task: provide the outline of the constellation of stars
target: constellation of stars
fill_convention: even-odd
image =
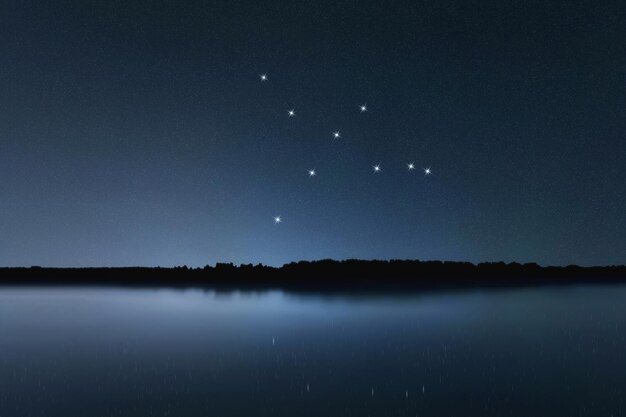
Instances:
[[[372,166],[372,170],[374,174],[380,174],[382,171],[381,163],[378,163]],[[357,106],[361,114],[368,112],[368,107],[366,103]],[[332,132],[332,137],[334,140],[343,138],[341,132],[338,130]],[[259,75],[260,82],[264,83],[269,80],[267,73],[263,73]],[[287,117],[292,118],[296,116],[296,110],[293,108],[287,110]],[[414,171],[416,167],[413,161],[405,164],[408,171]],[[315,169],[308,169],[307,171],[309,179],[318,175]],[[432,175],[432,171],[431,167],[422,168],[425,177]],[[281,216],[273,216],[274,224],[279,224],[283,222]]]

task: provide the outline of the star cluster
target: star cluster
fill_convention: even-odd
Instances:
[[[372,165],[372,170],[374,174],[378,174],[382,172],[381,163],[376,163],[378,164]],[[332,132],[332,136],[333,140],[337,140],[342,138],[341,132],[338,130]],[[364,113],[368,111],[367,104],[357,105],[360,113]],[[297,116],[294,108],[287,110],[288,119]],[[428,176],[432,174],[431,167],[426,167],[428,168],[423,168],[424,176]],[[415,165],[412,161],[406,164],[408,171],[412,171],[415,169]],[[264,73],[259,76],[261,82],[263,83],[268,81],[267,73]],[[310,178],[318,175],[315,169],[311,169],[307,171]],[[282,218],[279,216],[275,216],[273,219],[275,224],[278,224],[282,223]]]

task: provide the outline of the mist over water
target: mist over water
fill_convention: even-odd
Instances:
[[[255,293],[220,293],[198,290],[87,288],[0,288],[0,417],[27,416],[383,416],[543,416],[624,416],[626,392],[626,286],[615,285],[387,295],[383,296],[330,296],[286,293],[278,291]]]

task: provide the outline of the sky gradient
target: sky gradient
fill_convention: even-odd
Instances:
[[[389,258],[537,262],[541,264],[625,264],[626,258],[626,4],[620,1],[520,2],[485,1],[476,3],[445,1],[354,2],[66,1],[46,2],[21,0],[2,2],[0,12],[0,265],[86,266],[177,265],[201,266],[218,262],[279,264],[300,259]]]

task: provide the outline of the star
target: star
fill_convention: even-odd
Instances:
[[[275,219],[274,220],[275,224],[278,224],[282,222],[281,216],[277,216],[273,218]]]
[[[340,132],[338,131],[334,132],[333,131],[333,135],[334,139],[338,139],[341,138]]]
[[[361,113],[366,112],[367,110],[367,106],[368,105],[364,104],[359,106]]]
[[[292,109],[288,110],[288,117],[292,117],[295,116],[295,109]]]
[[[376,174],[377,173],[381,171],[380,165],[375,165],[373,166],[373,170]]]
[[[408,170],[414,170],[415,168],[414,163],[410,162],[412,163],[408,163],[407,166]]]
[[[262,82],[264,82],[268,80],[267,74],[264,73],[259,75],[261,83]]]
[[[316,172],[315,169],[312,169],[308,171],[309,177],[311,177],[316,176]]]
[[[424,170],[425,176],[431,175],[432,171],[431,173],[431,168],[430,167],[422,169]]]

